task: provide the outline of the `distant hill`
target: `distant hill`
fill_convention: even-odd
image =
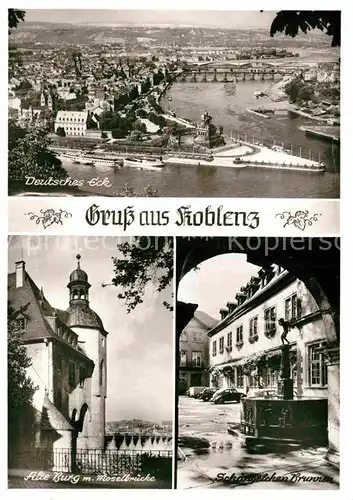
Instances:
[[[156,423],[141,419],[134,418],[132,419],[122,419],[124,420],[106,422],[106,434],[122,432],[128,430],[132,431],[143,430],[149,430],[154,429],[162,431],[165,427],[172,427],[172,421],[165,421],[161,424]]]
[[[25,22],[19,24],[17,28],[11,31],[11,41],[17,45],[40,44],[48,45],[61,44],[67,45],[80,44],[84,45],[108,43],[115,44],[119,38],[126,41],[133,47],[136,43],[136,39],[147,34],[156,44],[163,43],[170,43],[182,46],[228,46],[249,48],[257,45],[287,48],[304,47],[320,47],[327,48],[327,37],[322,34],[312,33],[305,35],[300,35],[295,38],[280,36],[270,38],[269,29],[258,28],[254,34],[254,28],[222,28],[194,26],[160,26],[152,23],[148,25],[128,24],[113,25],[101,24],[96,26],[91,24],[79,24],[44,22]]]

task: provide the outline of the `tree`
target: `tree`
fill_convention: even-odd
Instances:
[[[143,133],[143,134],[147,134],[147,127],[145,123],[138,120],[134,123],[134,129],[139,131]]]
[[[302,88],[303,84],[304,83],[297,79],[292,81],[286,85],[285,90],[286,93],[289,97],[291,102],[295,103],[297,101],[300,89]]]
[[[148,117],[148,113],[142,108],[138,108],[136,112],[136,116],[140,117],[141,118],[146,118]]]
[[[66,136],[65,129],[62,127],[58,127],[56,131],[56,134],[60,137],[64,137]]]
[[[128,183],[126,183],[123,187],[117,190],[114,194],[115,196],[124,197],[157,197],[159,196],[158,191],[154,189],[149,185],[145,186],[141,191],[137,191]]]
[[[22,186],[25,181],[26,176],[32,176],[38,179],[42,179],[47,180],[50,176],[54,179],[63,179],[67,178],[67,172],[62,166],[61,160],[53,153],[48,148],[51,142],[48,136],[48,130],[44,127],[36,126],[38,127],[19,126],[13,120],[9,120],[8,125],[8,177],[9,183],[14,183],[19,182]]]
[[[12,28],[17,28],[17,27],[20,22],[25,20],[25,12],[24,10],[8,8],[8,21],[9,33]]]
[[[36,389],[27,374],[26,369],[30,367],[32,362],[27,353],[26,348],[23,342],[23,333],[16,325],[16,319],[26,308],[26,306],[16,310],[8,303],[8,340],[7,344],[8,364],[8,426],[9,448],[15,445],[21,433],[21,423],[28,412],[32,405],[32,400]]]
[[[20,82],[20,83],[16,88],[16,90],[23,90],[27,91],[29,90],[33,90],[33,87],[31,83],[26,79],[25,79]]]
[[[120,139],[126,137],[126,133],[125,130],[119,128],[115,128],[113,129],[112,130],[112,138],[116,139]]]
[[[142,139],[142,132],[139,130],[134,130],[130,132],[129,138],[130,140],[135,142],[137,141],[141,141]]]
[[[130,99],[133,100],[137,99],[139,95],[138,92],[137,86],[134,86],[131,90],[130,94],[129,95]]]
[[[161,128],[162,128],[166,125],[166,121],[164,117],[160,115],[155,114],[157,113],[150,112],[148,115],[148,119],[153,123],[157,125]]]
[[[89,114],[87,118],[87,128],[90,129],[97,129],[97,122],[98,121],[95,121],[100,118],[94,115]],[[95,119],[94,121],[93,116],[95,116],[96,120]]]
[[[314,98],[315,93],[312,87],[308,86],[309,85],[305,85],[299,89],[298,95],[298,99],[300,100],[307,101],[312,100],[313,96]]]
[[[334,47],[341,45],[341,11],[279,11],[271,24],[270,32],[271,38],[278,32],[284,32],[285,35],[289,35],[293,37],[297,36],[300,30],[306,33],[312,29],[319,29],[327,35],[332,37],[331,46]]]
[[[173,123],[170,129],[170,132],[172,136],[177,138],[178,142],[178,146],[180,146],[181,142],[181,138],[183,131],[183,129],[178,123],[174,122]]]
[[[119,299],[124,300],[128,314],[135,309],[137,305],[143,303],[143,298],[146,287],[149,283],[155,284],[157,292],[162,292],[171,284],[173,276],[173,237],[135,237],[132,243],[126,242],[122,243],[117,246],[118,251],[123,255],[123,258],[113,257],[114,273],[111,284],[122,289],[118,294]],[[166,308],[171,311],[173,310],[172,304],[166,301],[162,302]]]

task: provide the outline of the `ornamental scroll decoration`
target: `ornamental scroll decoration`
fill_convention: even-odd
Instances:
[[[312,226],[314,222],[317,222],[322,214],[315,213],[310,216],[309,214],[309,210],[298,210],[292,215],[290,211],[285,211],[281,213],[276,213],[275,218],[279,217],[281,220],[285,220],[283,227],[285,228],[286,226],[293,225],[298,229],[304,231],[308,226]]]
[[[30,220],[35,220],[37,225],[41,224],[45,230],[53,224],[59,224],[63,225],[63,219],[66,219],[72,217],[72,214],[64,210],[60,209],[56,211],[55,209],[41,209],[40,211],[41,215],[34,214],[33,212],[25,213],[25,215],[29,216]]]

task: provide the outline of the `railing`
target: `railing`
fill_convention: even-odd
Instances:
[[[282,162],[260,161],[248,160],[244,160],[240,159],[239,164],[250,166],[269,167],[274,167],[285,168],[295,170],[300,170],[321,171],[325,171],[325,167],[324,164],[315,165],[311,164],[288,163]]]
[[[250,68],[230,68],[226,67],[222,68],[221,67],[217,68],[185,68],[183,74],[224,74],[226,73],[230,75],[235,74],[244,74],[242,73],[251,74],[290,74],[301,71],[296,68],[276,67],[278,68],[262,68],[258,67]]]
[[[9,468],[19,468],[35,470],[62,472],[71,472],[96,475],[103,474],[114,476],[125,474],[135,475],[141,473],[145,474],[149,473],[155,476],[158,470],[162,479],[171,474],[172,464],[172,449],[160,449],[154,450],[136,449],[114,450],[88,449],[90,450],[81,449],[74,451],[70,449],[61,449],[49,450],[46,448],[34,448],[10,458]]]

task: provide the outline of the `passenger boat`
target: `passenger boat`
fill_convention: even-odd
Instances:
[[[122,162],[118,157],[89,154],[83,153],[74,155],[69,153],[64,153],[60,155],[62,160],[70,161],[75,164],[80,164],[90,166],[117,167],[121,166]]]
[[[117,158],[99,157],[92,157],[91,160],[92,161],[94,166],[112,167],[116,167],[121,166],[122,161]]]
[[[254,95],[255,98],[258,98],[263,96],[263,93],[260,91],[254,91],[253,95]]]
[[[133,167],[141,169],[154,170],[160,170],[164,167],[164,163],[162,159],[159,160],[154,158],[143,158],[129,157],[125,157],[123,163],[124,167]]]

